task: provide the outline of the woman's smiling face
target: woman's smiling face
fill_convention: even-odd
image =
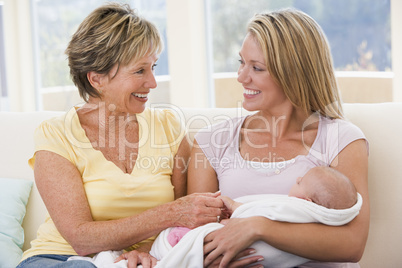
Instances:
[[[128,64],[119,66],[116,64],[109,73],[102,77],[103,82],[102,85],[102,101],[105,101],[107,106],[113,104],[115,107],[114,113],[122,113],[135,114],[143,112],[151,89],[155,88],[157,85],[154,74],[154,68],[156,65],[157,55],[147,55],[137,61],[132,61]]]
[[[239,54],[240,56],[240,65],[238,71],[238,80],[242,85],[244,89],[244,98],[243,107],[247,110],[252,111],[263,110],[270,110],[284,102],[289,102],[289,101],[281,87],[274,81],[267,69],[263,52],[259,44],[251,34],[248,34],[245,38]]]

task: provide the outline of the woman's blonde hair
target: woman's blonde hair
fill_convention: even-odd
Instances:
[[[330,118],[342,118],[343,114],[332,62],[330,50],[326,37],[320,26],[309,16],[303,12],[293,9],[284,9],[264,14],[256,14],[252,19],[248,26],[248,31],[256,40],[262,48],[269,73],[283,89],[286,95],[293,105],[301,108],[308,114],[318,112],[323,115]]]
[[[87,102],[89,96],[96,97],[102,97],[98,90],[92,87],[87,78],[87,73],[91,71],[103,74],[107,74],[115,64],[121,65],[125,65],[134,60],[138,60],[147,55],[160,54],[163,48],[163,44],[158,31],[153,24],[137,15],[127,4],[109,3],[96,9],[85,18],[74,34],[65,52],[67,54],[71,77],[74,83],[78,88],[81,97]]]

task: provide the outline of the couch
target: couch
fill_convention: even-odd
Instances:
[[[345,104],[344,108],[347,119],[354,123],[362,129],[370,143],[369,168],[369,186],[371,213],[369,237],[363,257],[360,262],[362,268],[390,267],[389,268],[401,267],[402,263],[402,119],[402,103],[380,103],[378,104]],[[0,178],[7,178],[13,180],[33,181],[33,173],[27,162],[33,152],[33,133],[36,126],[42,121],[48,118],[58,115],[62,112],[24,112],[20,113],[6,112],[0,112],[0,124],[2,131],[0,135]],[[217,122],[229,116],[241,115],[244,111],[234,108],[194,109],[188,108],[177,111],[184,117],[191,136],[201,127],[207,124]],[[25,240],[19,243],[23,250],[29,248],[31,240],[35,238],[37,228],[44,220],[46,209],[34,184],[26,205],[26,214],[22,224]],[[6,194],[9,194],[8,187],[0,184]],[[0,235],[6,228],[0,225]],[[22,218],[16,220],[21,222]]]

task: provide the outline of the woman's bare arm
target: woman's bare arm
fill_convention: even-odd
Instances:
[[[185,226],[191,228],[216,220],[216,215],[220,214],[221,201],[211,194],[187,196],[151,209],[137,215],[117,220],[105,221],[93,221],[80,174],[76,167],[66,159],[59,155],[48,151],[37,151],[34,170],[36,184],[49,213],[57,228],[61,234],[80,256],[107,250],[121,250],[150,237],[169,227],[176,226]]]
[[[351,223],[338,227],[329,226],[314,223],[310,224],[296,224],[273,221],[262,217],[254,217],[246,219],[231,219],[225,227],[206,237],[206,240],[210,242],[206,247],[206,251],[212,251],[206,259],[206,264],[210,263],[220,255],[224,255],[221,264],[224,268],[236,254],[256,241],[261,240],[281,250],[314,260],[323,261],[358,262],[362,256],[368,235],[369,223],[369,211],[368,188],[368,156],[365,140],[358,140],[348,145],[345,149],[341,151],[336,160],[332,163],[333,167],[337,169],[350,178],[363,198],[363,205],[359,214]],[[223,245],[234,245],[229,247]]]
[[[186,195],[187,189],[187,179],[188,167],[191,150],[190,146],[186,137],[184,137],[175,156],[174,163],[171,180],[174,187],[174,193],[175,199],[179,198]]]
[[[356,262],[360,260],[362,256],[368,236],[369,224],[369,216],[368,175],[368,155],[365,140],[358,140],[350,144],[343,150],[339,154],[332,164],[332,167],[345,174],[354,184],[357,190],[363,196],[363,204],[359,214],[352,222],[343,226],[337,227],[328,226],[320,224],[279,224],[275,224],[275,232],[269,232],[267,242],[274,246],[289,252],[309,258],[322,261],[335,261]]]
[[[195,140],[191,153],[188,176],[188,193],[213,192],[211,193],[218,191],[219,185],[216,173],[203,152],[199,147],[197,142]],[[255,252],[254,249],[248,248],[244,247],[229,259],[229,267],[243,267],[257,263],[263,257],[259,255],[248,257]],[[216,255],[208,261],[206,266],[213,267],[218,267],[221,260],[222,256]],[[204,254],[205,254],[211,251],[204,248]],[[204,242],[211,242],[207,238]],[[214,246],[210,248],[213,250]],[[219,230],[227,228],[225,227]],[[210,234],[214,235],[214,232]],[[214,243],[209,245],[215,245]]]
[[[188,181],[187,190],[189,194],[193,193],[210,192],[215,192],[219,190],[219,186],[216,173],[203,152],[196,141],[194,139],[194,144],[191,152],[191,156],[188,173]]]

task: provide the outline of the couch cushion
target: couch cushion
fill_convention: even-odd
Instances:
[[[2,129],[0,144],[0,177],[16,179],[22,178],[33,181],[34,179],[33,172],[28,164],[28,160],[32,155],[34,151],[34,130],[43,120],[63,114],[63,112],[0,112],[0,125]],[[23,224],[25,235],[25,239],[24,250],[30,247],[30,241],[36,237],[36,232],[40,224],[44,221],[46,213],[46,209],[35,185],[34,185],[28,202],[26,214]]]
[[[361,267],[367,268],[374,267],[400,267],[402,260],[401,254],[402,242],[402,204],[402,170],[401,166],[402,156],[402,124],[399,118],[402,114],[402,103],[381,103],[377,104],[350,104],[344,105],[346,117],[363,130],[369,142],[370,151],[369,156],[369,173],[368,177],[369,185],[370,207],[370,226],[369,235],[363,258],[360,262]]]
[[[0,267],[16,267],[22,256],[22,247],[24,243],[24,231],[21,225],[26,212],[26,207],[33,183],[34,181],[19,179],[0,178]]]

